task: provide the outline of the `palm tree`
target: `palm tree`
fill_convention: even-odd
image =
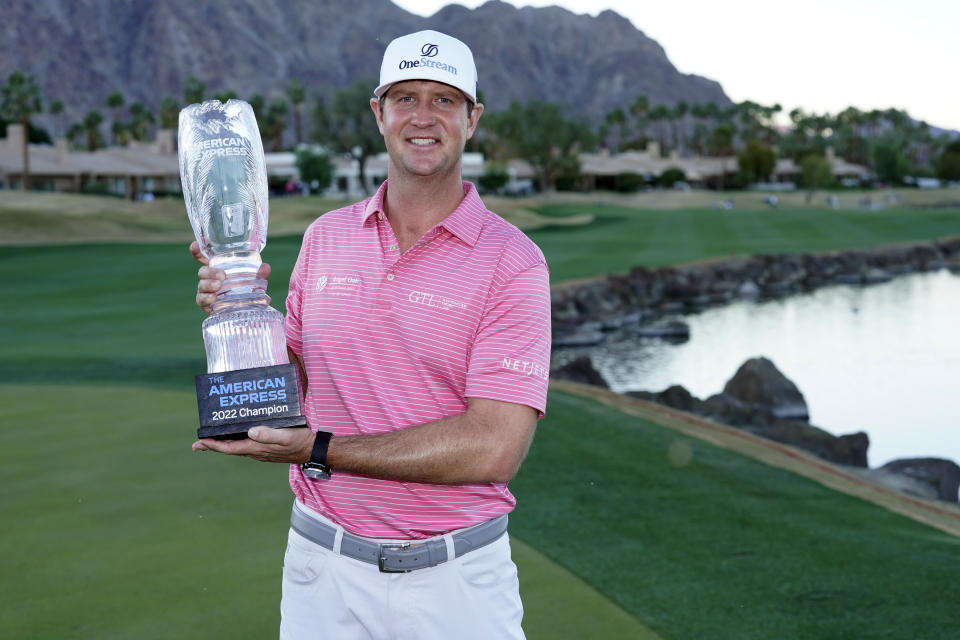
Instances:
[[[332,103],[328,109],[321,101],[317,103],[314,120],[318,140],[328,145],[337,153],[348,153],[357,161],[359,178],[363,190],[368,193],[368,188],[365,171],[366,163],[369,158],[383,149],[383,139],[378,132],[373,114],[369,108],[369,87],[373,85],[370,80],[359,80],[353,84],[339,90],[333,95]]]
[[[626,137],[625,132],[627,121],[626,115],[622,108],[618,108],[607,113],[604,119],[604,135],[600,137],[602,142],[610,151],[615,152],[620,150]],[[617,135],[614,143],[610,143],[607,139],[612,131],[613,126],[617,128]]]
[[[672,112],[673,117],[680,122],[675,126],[674,133],[674,143],[683,151],[686,146],[686,116],[689,111],[689,106],[687,102],[681,100],[676,103]],[[679,136],[675,135],[679,132]]]
[[[189,75],[184,82],[182,89],[184,100],[186,104],[198,103],[203,102],[206,85],[193,75]]]
[[[176,129],[178,125],[179,113],[180,109],[179,105],[174,98],[168,96],[161,101],[159,111],[160,127],[164,129]]]
[[[42,108],[39,88],[32,76],[19,71],[14,71],[9,77],[7,82],[0,90],[0,95],[3,99],[0,103],[0,114],[6,120],[18,122],[22,125],[23,130],[22,143],[23,174],[21,183],[24,190],[30,189],[29,140],[30,116],[34,113],[40,112]]]
[[[48,112],[55,120],[54,139],[58,138],[62,132],[62,114],[64,110],[64,102],[60,99],[53,99],[48,106]]]
[[[265,124],[264,120],[265,116],[265,99],[263,95],[259,93],[255,93],[246,101],[250,104],[259,128],[261,132],[265,129]]]
[[[103,121],[103,115],[95,109],[88,112],[84,118],[83,123],[83,129],[86,135],[87,147],[88,151],[93,152],[99,147],[102,140],[100,133],[99,128]]]
[[[123,124],[119,118],[119,112],[124,103],[124,95],[119,91],[113,91],[107,97],[105,103],[107,107],[111,109],[112,113],[112,140],[113,144],[118,144],[118,134],[123,134],[127,128]]]
[[[629,107],[629,112],[634,119],[638,128],[639,136],[638,142],[641,146],[646,144],[646,134],[647,118],[649,110],[649,101],[646,95],[640,94]]]
[[[666,120],[671,116],[671,110],[664,105],[657,105],[650,110],[648,118],[651,122],[656,123],[661,155],[666,154],[666,141],[665,128],[660,122]]]
[[[133,132],[128,124],[118,120],[112,121],[111,130],[112,138],[115,145],[125,146],[128,144],[130,135]]]
[[[301,111],[300,106],[305,100],[305,90],[301,81],[296,78],[292,78],[287,86],[286,93],[293,107],[294,128],[296,141],[298,145],[303,141]]]
[[[153,114],[149,112],[143,104],[138,101],[130,104],[130,111],[132,119],[130,125],[130,133],[135,140],[144,141],[150,139],[151,130],[155,122]]]
[[[274,152],[283,150],[283,140],[286,123],[286,116],[289,110],[289,106],[286,100],[281,97],[277,97],[272,99],[264,118],[263,137],[267,139],[272,139]]]
[[[85,132],[83,124],[79,122],[73,122],[66,131],[65,134],[66,139],[70,141],[75,148],[80,148],[84,145]]]

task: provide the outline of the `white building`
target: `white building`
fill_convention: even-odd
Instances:
[[[65,139],[58,139],[54,145],[29,144],[29,176],[32,189],[78,192],[87,184],[102,183],[109,193],[133,199],[143,194],[161,190],[179,191],[179,169],[178,160],[173,144],[173,131],[160,129],[154,142],[146,143],[133,143],[124,147],[111,147],[91,152],[69,150]],[[0,188],[22,188],[23,176],[22,148],[24,132],[21,124],[9,124],[6,137],[0,140]]]

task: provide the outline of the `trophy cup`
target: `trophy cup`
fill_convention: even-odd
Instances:
[[[179,114],[179,167],[187,213],[201,250],[211,266],[227,273],[209,317],[201,324],[207,358],[207,373],[195,376],[200,422],[198,437],[244,438],[250,426],[291,427],[307,424],[300,411],[296,368],[288,360],[282,314],[269,305],[265,280],[257,278],[268,225],[268,192],[265,162],[260,134],[252,108],[244,101],[231,99],[224,104],[215,99],[186,107]]]

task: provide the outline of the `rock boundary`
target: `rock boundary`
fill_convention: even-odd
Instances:
[[[559,347],[602,341],[602,332],[633,324],[648,325],[671,315],[729,303],[739,299],[761,299],[780,298],[835,284],[869,284],[887,281],[901,274],[935,271],[946,267],[960,274],[960,236],[937,241],[811,254],[760,254],[742,257],[721,258],[694,264],[657,268],[635,267],[627,273],[556,285],[551,290],[554,344]]]

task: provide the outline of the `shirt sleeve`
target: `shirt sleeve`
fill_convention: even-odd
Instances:
[[[466,396],[483,398],[526,405],[536,409],[542,418],[545,411],[549,373],[551,338],[549,276],[547,266],[541,259],[538,263],[518,269],[507,267],[504,274],[494,278],[490,294],[472,347],[467,375]]]

